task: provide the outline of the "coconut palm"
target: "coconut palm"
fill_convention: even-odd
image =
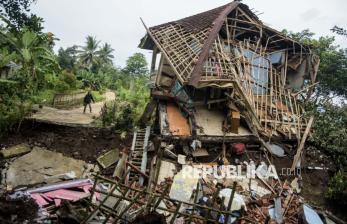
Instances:
[[[99,63],[102,64],[113,64],[112,58],[113,60],[114,56],[112,53],[114,50],[111,46],[111,45],[107,43],[105,43],[100,49],[97,53],[98,55]]]
[[[91,69],[93,65],[97,65],[98,63],[98,49],[100,42],[101,41],[97,41],[95,37],[91,36],[87,36],[86,39],[85,46],[81,46],[80,49],[81,50],[78,50],[79,55],[78,55],[80,63],[83,67],[85,67],[90,70]]]

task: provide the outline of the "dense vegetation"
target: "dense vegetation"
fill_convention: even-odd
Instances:
[[[107,89],[114,90],[117,96],[117,111],[115,115],[116,123],[107,118],[111,110],[105,110],[102,124],[108,125],[112,123],[120,129],[131,129],[139,117],[149,95],[146,85],[148,74],[147,63],[143,54],[137,53],[128,58],[125,68],[118,68],[113,64],[114,58],[114,50],[109,43],[102,43],[92,36],[87,36],[85,42],[82,46],[75,45],[65,49],[61,48],[55,54],[53,48],[57,40],[53,34],[42,32],[43,26],[43,20],[29,12],[30,6],[34,1],[30,0],[0,1],[0,18],[3,25],[0,26],[0,135],[11,129],[16,128],[22,119],[30,110],[31,104],[50,104],[55,93],[68,93],[88,89],[94,90],[94,98],[102,100],[101,94]],[[129,108],[127,113],[120,112]]]

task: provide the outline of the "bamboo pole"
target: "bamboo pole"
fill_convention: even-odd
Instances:
[[[120,191],[121,195],[124,195],[126,198],[130,190],[130,188],[126,188],[124,192]],[[121,201],[121,199],[118,199],[116,203],[113,206],[112,210],[115,210],[117,208]],[[106,224],[110,217],[111,217],[111,213],[109,213],[106,217],[104,221],[103,220],[103,224]],[[132,185],[135,181],[134,179],[130,184],[129,186],[133,186]],[[101,204],[100,202],[100,206],[104,204],[106,202],[102,202]]]
[[[179,202],[178,206],[177,206],[175,211],[170,222],[170,224],[173,224],[177,216],[182,204],[182,202]]]
[[[194,206],[193,204],[191,215],[190,214],[188,223],[191,223],[193,215],[195,211],[195,204],[196,204],[198,200],[199,188],[199,183],[198,181],[196,188],[196,190],[194,198]]]
[[[237,183],[238,182],[234,181],[233,184],[232,190],[229,200],[227,208],[227,211],[230,211],[231,209],[232,204],[236,189]],[[227,224],[228,223],[229,215],[230,214],[226,214],[225,221],[224,219],[224,224]],[[224,201],[223,202],[224,204]]]
[[[299,147],[298,147],[296,155],[295,155],[291,169],[292,172],[295,168],[302,154],[302,150],[304,149],[304,145],[312,126],[314,118],[315,117],[311,116],[306,128],[303,136],[300,143]]]

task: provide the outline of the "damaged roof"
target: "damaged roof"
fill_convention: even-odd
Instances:
[[[218,17],[219,15],[229,7],[235,8],[239,3],[238,1],[234,1],[230,3],[204,12],[175,21],[169,22],[148,28],[151,30],[159,29],[166,26],[170,25],[174,25],[174,24],[182,26],[187,32],[190,32],[195,33],[203,30],[207,28],[211,28]],[[150,37],[146,35],[146,36],[142,38],[140,43],[139,46],[140,48],[145,49],[152,50],[154,45],[153,41]]]
[[[180,77],[182,82],[196,87],[201,78],[203,66],[211,48],[221,30],[223,24],[231,14],[235,12],[238,7],[243,10],[242,16],[249,18],[256,26],[260,26],[267,31],[269,36],[278,37],[280,39],[279,43],[284,43],[284,46],[291,44],[297,45],[303,52],[310,49],[287,37],[282,33],[271,28],[263,24],[254,13],[250,10],[248,6],[237,1],[234,1],[225,5],[191,16],[178,20],[151,27],[147,31],[147,35],[140,40],[139,48],[151,50],[156,46],[165,54],[169,62],[176,72]],[[186,43],[192,39],[195,39],[200,46],[194,49],[190,49],[190,47],[186,47],[186,49],[180,49],[181,53],[179,57],[180,63],[175,64],[174,59],[175,56],[177,61],[177,55],[173,55],[174,49],[180,46],[183,46],[182,42]],[[166,39],[164,43],[163,39]]]
[[[196,33],[207,28],[212,27],[215,21],[218,17],[220,15],[226,10],[228,10],[231,6],[231,10],[235,8],[239,3],[240,2],[233,2],[228,4],[227,4],[204,12],[175,21],[163,24],[156,26],[150,28],[152,29],[156,29],[165,26],[169,24],[176,24],[180,25],[188,32]]]

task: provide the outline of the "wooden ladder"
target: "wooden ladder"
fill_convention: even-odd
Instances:
[[[148,142],[150,135],[151,128],[152,127],[148,126],[146,128],[142,129],[140,129],[134,132],[133,141],[131,149],[131,159],[130,163],[134,166],[138,168],[141,172],[146,173],[147,159],[147,150]],[[144,181],[143,177],[136,172],[132,169],[131,168],[129,174],[128,178],[128,182],[130,182],[134,179],[139,179],[140,186],[141,185],[143,185],[143,181]]]

